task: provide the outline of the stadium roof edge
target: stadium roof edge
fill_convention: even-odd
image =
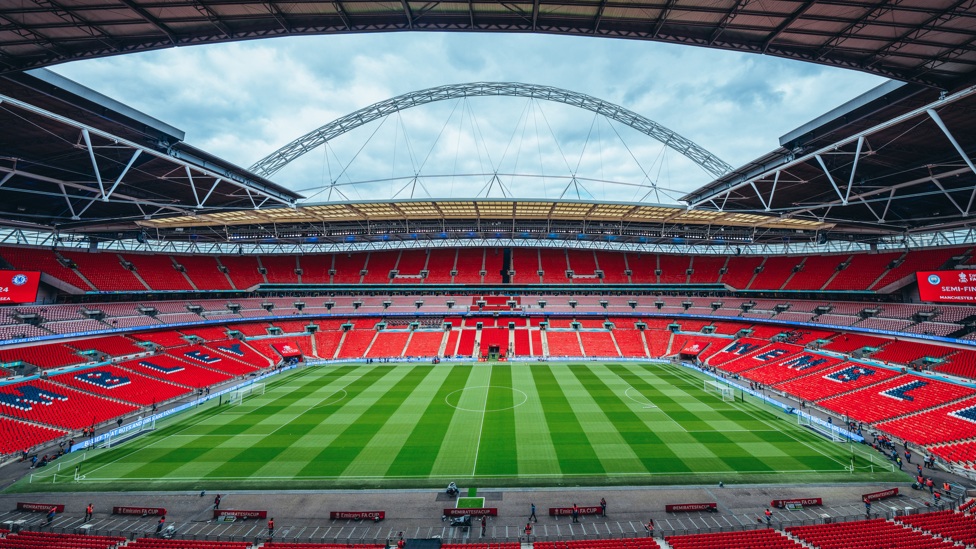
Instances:
[[[881,109],[930,89],[924,86],[893,80],[889,80],[881,84],[785,134],[779,138],[779,145],[788,148],[793,148],[814,137],[819,137],[841,126],[867,117]]]
[[[185,139],[185,132],[123,103],[47,69],[42,68],[18,73],[7,73],[2,77],[74,106],[113,120],[129,127],[153,130],[169,138],[170,144]]]

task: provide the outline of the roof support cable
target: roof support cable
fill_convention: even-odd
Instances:
[[[660,203],[660,197],[658,193],[656,184],[650,177],[631,150],[626,142],[615,127],[612,120],[607,119],[609,125],[623,145],[644,175],[646,180],[650,183],[656,196],[656,200]],[[641,183],[643,186],[643,179]]]
[[[536,113],[536,107],[541,111],[541,106],[536,101],[533,105],[532,115],[533,117],[533,123],[540,166],[540,170],[542,177],[543,192],[544,198],[547,198],[547,188],[544,164],[541,152],[541,141],[538,130],[538,125]]]
[[[388,117],[384,117],[382,122],[374,130],[356,153],[344,167],[340,173],[336,178],[336,181],[343,176],[362,151],[384,124]],[[306,200],[307,201],[321,193],[326,189],[323,189],[308,197]],[[334,180],[333,185],[334,187]]]

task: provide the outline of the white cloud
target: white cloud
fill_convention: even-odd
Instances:
[[[401,33],[368,35],[283,38],[167,50],[70,63],[56,67],[56,71],[186,131],[188,142],[245,167],[295,138],[349,112],[402,93],[440,85],[476,81],[514,81],[562,87],[616,103],[665,125],[736,167],[778,146],[777,137],[883,82],[875,76],[811,64],[747,54],[665,44],[606,39],[531,35]],[[272,178],[293,190],[326,185],[355,156],[339,181],[395,180],[343,187],[349,198],[387,198],[405,186],[424,164],[414,196],[465,197],[483,193],[490,176],[465,174],[515,173],[525,176],[499,176],[503,183],[520,196],[556,197],[569,186],[568,196],[578,196],[569,176],[576,172],[581,197],[614,200],[638,200],[648,192],[632,185],[646,183],[645,172],[675,198],[709,181],[711,177],[680,154],[625,126],[602,119],[595,123],[592,113],[558,104],[515,98],[474,98],[457,103],[445,102],[403,111],[399,118],[391,116],[364,147],[379,122],[359,128],[333,141],[327,157],[322,148],[296,160]]]

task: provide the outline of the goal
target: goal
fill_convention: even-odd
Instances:
[[[263,395],[265,391],[265,384],[261,383],[255,383],[229,393],[228,394],[228,405],[240,405],[248,397],[252,396]]]
[[[839,443],[846,442],[847,439],[834,430],[813,421],[812,420],[811,416],[804,414],[797,414],[799,425],[807,427],[824,437]]]
[[[729,385],[715,381],[709,380],[704,380],[704,391],[707,393],[714,393],[718,396],[720,396],[723,401],[735,401],[734,393],[734,389]]]

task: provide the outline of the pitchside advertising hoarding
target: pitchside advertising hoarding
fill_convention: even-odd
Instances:
[[[976,303],[976,269],[966,271],[920,271],[916,273],[921,301],[942,302]]]
[[[41,273],[36,271],[20,271],[2,270],[0,273],[0,304],[5,303],[31,303],[35,302]]]

